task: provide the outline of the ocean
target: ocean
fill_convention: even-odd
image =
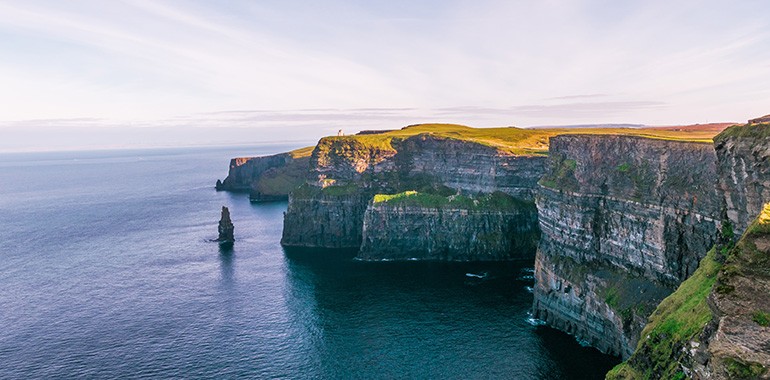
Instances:
[[[532,263],[366,263],[353,261],[348,252],[284,252],[279,243],[286,202],[251,204],[247,195],[214,191],[214,182],[225,177],[230,157],[276,153],[298,147],[286,145],[265,146],[0,154],[0,379],[107,378],[410,379],[599,379],[620,360],[579,344],[573,337],[528,321],[532,300]],[[224,251],[208,240],[216,239],[221,206],[230,207],[237,240],[232,251]],[[483,271],[490,273],[484,280],[464,275]]]

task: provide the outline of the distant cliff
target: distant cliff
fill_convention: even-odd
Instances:
[[[537,252],[535,267],[534,315],[552,326],[573,334],[605,352],[626,357],[631,355],[647,317],[657,304],[696,269],[700,260],[713,244],[718,229],[719,199],[714,187],[716,181],[715,152],[710,144],[626,136],[573,135],[553,137],[550,143],[549,167],[541,181],[542,188],[537,198],[538,215],[542,236]]]
[[[217,181],[216,190],[250,192],[255,200],[261,200],[286,199],[291,191],[306,181],[310,167],[310,148],[304,148],[295,151],[268,156],[235,158],[230,161],[229,172],[224,181]]]

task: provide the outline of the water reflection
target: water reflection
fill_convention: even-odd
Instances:
[[[321,377],[335,377],[353,372],[360,378],[442,378],[446,377],[539,379],[544,377],[571,379],[599,379],[617,360],[580,346],[571,337],[547,328],[526,324],[527,312],[531,309],[532,296],[525,288],[532,280],[521,275],[528,269],[525,263],[472,263],[404,262],[370,263],[353,261],[351,252],[304,250],[286,250],[288,303],[292,314],[302,315],[305,330],[314,336],[314,350],[322,356],[318,369]],[[489,273],[483,278],[470,278],[466,273]]]
[[[234,263],[234,250],[232,246],[225,246],[219,245],[220,273],[221,283],[228,288],[232,288],[233,286],[235,274]]]

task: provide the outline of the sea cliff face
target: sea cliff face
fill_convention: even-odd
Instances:
[[[770,209],[768,187],[770,181],[768,139],[770,135],[770,124],[750,124],[731,127],[714,139],[718,163],[718,191],[724,199],[724,213],[730,219],[723,226],[718,243],[700,263],[699,269],[658,306],[641,335],[641,339],[632,357],[608,373],[608,379],[649,379],[672,378],[721,379],[770,379]],[[741,239],[734,245],[735,230],[742,234]]]
[[[322,139],[313,152],[311,160],[312,168],[306,191],[296,191],[291,195],[285,219],[283,244],[288,246],[360,248],[362,243],[361,257],[370,260],[404,259],[409,258],[451,260],[493,259],[513,258],[516,254],[502,250],[532,246],[532,236],[537,233],[537,217],[532,201],[537,179],[542,173],[546,159],[541,156],[515,156],[482,144],[425,134],[404,138],[395,138],[387,144],[365,144],[353,137],[334,137]],[[505,213],[495,209],[468,211],[415,207],[395,211],[384,205],[369,206],[375,194],[393,194],[410,190],[461,196],[481,196],[499,191],[521,202],[521,210]],[[374,226],[424,230],[430,226],[432,234],[421,234],[404,253],[407,236],[389,236],[397,230],[389,229],[380,231]],[[474,234],[474,228],[483,229],[474,235],[480,237],[472,242],[448,241],[453,233]],[[492,233],[501,238],[501,242],[492,242]],[[470,250],[483,247],[485,238],[488,250]],[[381,245],[386,242],[393,243],[392,249]],[[347,220],[340,220],[343,214]]]
[[[538,181],[544,172],[547,157],[540,155],[520,155],[506,154],[491,146],[425,134],[393,142],[398,152],[394,157],[397,170],[403,177],[422,180],[459,190],[467,194],[503,192],[522,200],[533,200]]]
[[[675,289],[676,285],[695,271],[699,262],[714,242],[719,225],[717,216],[720,202],[713,185],[716,181],[715,154],[712,145],[624,136],[572,135],[551,138],[549,167],[541,182],[542,188],[537,198],[538,214],[542,237],[536,254],[534,315],[550,325],[572,333],[605,352],[627,357],[632,353],[647,317],[660,300]]]
[[[503,201],[483,205],[478,199],[469,198],[463,204],[450,196],[446,201],[435,196],[442,203],[381,201],[376,196],[366,209],[363,221],[363,242],[357,258],[364,260],[414,260],[483,261],[531,259],[539,237],[536,209],[532,203],[518,202],[501,192],[483,198],[497,197]]]
[[[289,197],[289,204],[284,216],[284,225],[281,245],[288,247],[326,248],[336,248],[357,249],[361,243],[363,216],[370,197],[367,193],[352,187],[336,187],[322,188],[306,184],[291,193]]]

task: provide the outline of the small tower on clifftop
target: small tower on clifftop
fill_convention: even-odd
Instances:
[[[223,205],[221,213],[221,217],[218,228],[219,236],[217,240],[221,246],[232,246],[234,242],[234,226],[231,220],[230,215],[229,209]]]

